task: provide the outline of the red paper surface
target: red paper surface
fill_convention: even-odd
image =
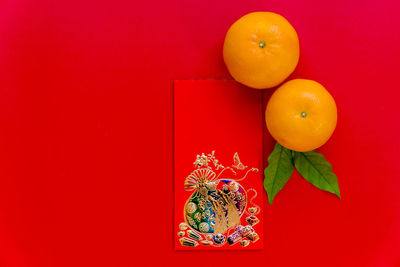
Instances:
[[[248,250],[263,248],[263,221],[262,210],[256,215],[261,222],[253,227],[260,239],[244,248],[238,243],[231,246],[227,244],[215,246],[207,246],[199,245],[194,248],[181,246],[178,235],[180,222],[185,222],[183,212],[185,204],[194,191],[184,191],[184,180],[196,169],[193,165],[197,155],[204,153],[206,156],[215,150],[215,156],[224,167],[233,167],[233,154],[238,153],[240,160],[247,168],[243,170],[234,169],[236,175],[228,169],[223,172],[219,178],[237,180],[247,193],[247,206],[242,216],[240,225],[247,226],[245,219],[248,215],[248,207],[261,207],[263,203],[263,155],[262,151],[263,147],[262,132],[263,127],[262,110],[262,92],[249,89],[233,81],[195,80],[191,81],[175,81],[174,92],[174,143],[175,203],[174,207],[175,213],[174,227],[175,243],[175,248],[179,250],[202,250],[207,249],[214,250],[243,249]],[[258,171],[249,172],[245,179],[241,180],[250,168],[257,168]],[[220,173],[210,161],[209,165],[216,174]],[[225,238],[235,231],[224,232]],[[250,201],[255,196],[254,200]]]
[[[398,79],[400,67],[400,3],[388,0],[367,0],[359,1],[337,0],[318,1],[312,0],[182,1],[140,1],[2,0],[0,7],[0,266],[132,266],[145,265],[204,266],[204,259],[233,266],[303,266],[396,267],[400,265],[400,166],[399,162],[400,128]],[[175,252],[173,242],[175,237],[172,211],[174,202],[173,177],[173,79],[231,79],[222,60],[222,46],[225,33],[231,24],[246,13],[261,10],[276,12],[286,17],[297,31],[300,41],[300,62],[291,78],[310,78],[322,83],[335,98],[338,108],[338,125],[331,139],[320,150],[332,164],[340,184],[342,200],[316,189],[301,178],[296,172],[270,206],[264,200],[264,249],[259,251],[191,252]],[[265,153],[272,151],[273,141],[265,131]],[[263,93],[266,101],[273,90]]]

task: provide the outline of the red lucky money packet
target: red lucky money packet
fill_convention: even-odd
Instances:
[[[262,92],[245,87],[234,81],[210,80],[177,80],[174,85],[174,191],[175,198],[174,211],[175,218],[174,222],[175,250],[246,250],[261,249],[263,245],[263,213],[261,208],[263,201],[263,117]]]

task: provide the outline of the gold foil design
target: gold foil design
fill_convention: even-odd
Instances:
[[[201,243],[199,244],[201,244],[205,246],[209,246],[213,244],[213,242],[209,240],[203,240],[199,242]]]
[[[248,210],[248,212],[251,214],[255,214],[253,213],[257,212],[257,208],[255,207],[250,207]]]
[[[244,239],[240,241],[240,245],[243,247],[245,247],[249,245],[250,243],[250,241],[246,239]]]
[[[258,168],[249,168],[241,162],[238,153],[235,153],[233,157],[233,163],[230,168],[222,165],[215,156],[215,150],[211,153],[198,155],[193,163],[195,168],[186,178],[184,184],[185,191],[194,191],[184,206],[184,216],[187,223],[180,223],[177,234],[180,238],[179,241],[182,246],[194,247],[200,244],[204,246],[223,246],[226,242],[219,242],[215,237],[226,238],[232,229],[243,228],[243,237],[242,237],[229,245],[235,245],[240,240],[241,247],[247,247],[249,243],[256,242],[259,238],[258,234],[252,229],[251,225],[256,225],[259,221],[256,216],[260,211],[260,207],[253,203],[253,201],[257,195],[256,189],[251,188],[246,191],[238,182],[244,180],[250,172],[258,172]],[[250,225],[244,226],[241,225],[241,216],[246,213],[249,215],[243,220]],[[255,192],[249,203],[248,192]],[[231,176],[226,173],[227,169],[231,172]],[[250,202],[251,207],[245,210]],[[224,184],[218,188],[220,182]],[[188,227],[192,228],[185,232]],[[224,174],[223,178],[219,178]]]
[[[247,166],[243,165],[240,160],[237,152],[236,152],[233,157],[233,159],[234,163],[233,163],[232,167],[239,170],[243,170],[247,168]]]
[[[217,194],[221,197],[217,200],[209,196],[208,200],[212,203],[215,214],[215,218],[214,233],[217,234],[222,234],[226,232],[230,228],[237,226],[240,222],[240,217],[239,212],[234,201],[226,194],[220,190],[217,190]]]
[[[179,243],[180,242],[182,246],[195,247],[200,244],[198,242],[192,239],[185,237],[183,237],[179,239]]]
[[[180,231],[176,234],[180,237],[182,237],[186,234],[185,233],[184,231]]]
[[[184,222],[183,222],[179,224],[179,229],[182,230],[186,230],[188,227],[188,225]]]

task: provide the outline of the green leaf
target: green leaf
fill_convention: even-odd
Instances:
[[[308,152],[295,152],[295,156],[294,160],[295,166],[297,170],[303,177],[305,179],[317,188],[336,194],[340,199],[341,197],[337,177],[333,172],[330,163],[326,161],[323,155],[314,151]]]
[[[277,142],[273,151],[268,158],[268,163],[269,163],[264,172],[265,176],[264,183],[264,187],[268,195],[268,200],[271,205],[275,196],[284,186],[291,176],[293,171],[293,166],[291,150],[283,147],[279,144]]]

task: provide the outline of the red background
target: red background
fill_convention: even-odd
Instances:
[[[400,167],[398,163],[400,142],[400,122],[398,96],[398,79],[400,67],[400,33],[399,4],[392,1],[316,1],[312,0],[248,1],[138,1],[2,0],[0,7],[0,266],[136,266],[145,260],[150,265],[172,263],[176,266],[203,266],[206,262],[232,265],[257,264],[265,266],[400,266]],[[221,53],[224,35],[231,23],[246,13],[260,10],[273,11],[284,15],[299,33],[301,50],[300,62],[292,77],[312,78],[324,84],[336,99],[339,111],[338,126],[332,138],[321,150],[332,164],[340,182],[342,200],[314,188],[295,174],[271,206],[264,204],[264,250],[255,252],[176,253],[173,249],[172,191],[172,88],[174,79],[209,78],[229,78]],[[267,143],[266,152],[273,148]]]

